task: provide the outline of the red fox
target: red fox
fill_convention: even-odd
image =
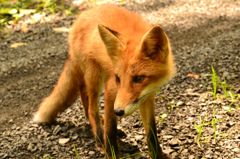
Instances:
[[[73,103],[80,93],[81,102],[84,107],[85,113],[91,125],[93,133],[97,142],[104,143],[105,157],[111,159],[119,156],[116,136],[117,128],[117,116],[127,116],[131,114],[139,108],[147,138],[147,143],[151,158],[158,159],[164,159],[169,157],[163,153],[158,141],[154,113],[154,96],[159,87],[171,79],[175,72],[175,66],[169,40],[166,34],[160,26],[153,26],[146,22],[138,15],[123,8],[112,5],[103,5],[89,10],[82,13],[75,22],[69,36],[69,51],[68,58],[65,63],[64,68],[56,85],[50,96],[44,99],[34,117],[33,121],[37,123],[44,123],[51,122],[59,113],[63,111]],[[103,87],[104,89],[104,99],[105,103],[104,110],[104,121],[102,125],[99,113],[98,102]]]

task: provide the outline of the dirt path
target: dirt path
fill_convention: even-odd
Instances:
[[[212,99],[211,66],[215,68],[221,79],[225,79],[236,96],[240,91],[240,2],[231,0],[188,1],[184,0],[170,1],[164,3],[159,1],[139,4],[128,3],[127,7],[142,14],[152,23],[161,24],[170,36],[177,65],[178,72],[173,81],[162,89],[156,98],[157,105],[156,112],[156,118],[158,122],[159,137],[166,152],[174,158],[222,158],[226,159],[240,158],[240,119],[239,98],[232,102],[223,96],[216,100]],[[67,54],[67,33],[53,31],[57,27],[69,27],[74,18],[70,17],[56,22],[36,25],[33,29],[26,33],[17,32],[1,37],[0,48],[0,144],[0,158],[41,158],[49,156],[56,158],[77,158],[79,153],[80,158],[102,158],[102,154],[96,150],[94,142],[91,136],[90,129],[84,117],[82,107],[79,108],[79,102],[58,117],[56,124],[47,126],[38,126],[30,122],[32,114],[43,97],[49,94],[57,79]],[[146,158],[147,152],[142,125],[137,112],[131,116],[120,121],[119,127],[123,132],[121,140],[123,145],[121,150],[125,155],[134,153],[134,157],[128,158]],[[205,124],[201,137],[195,128],[201,124]],[[17,42],[23,45],[16,48],[11,47]],[[66,139],[67,143],[59,144],[60,139]],[[214,131],[213,121],[215,121],[216,131]],[[199,136],[199,146],[196,142]],[[219,95],[224,93],[219,90]]]

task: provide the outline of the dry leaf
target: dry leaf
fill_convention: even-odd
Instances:
[[[14,43],[9,46],[12,48],[17,48],[18,47],[27,45],[27,43],[17,42],[18,43]]]
[[[200,77],[200,75],[195,73],[188,73],[187,76],[188,77],[196,79],[199,79]]]

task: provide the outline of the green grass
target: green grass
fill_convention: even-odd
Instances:
[[[73,145],[73,148],[75,156],[74,158],[76,159],[80,159],[79,152],[77,150],[76,145]]]
[[[114,148],[111,144],[111,143],[108,137],[107,138],[108,142],[110,146],[111,154],[112,159],[116,159],[117,158],[116,155]]]
[[[153,158],[157,158],[158,153],[157,155],[158,152],[155,151],[156,147],[160,146],[157,144],[159,144],[158,141],[156,134],[156,132],[154,132],[154,131],[151,126],[151,132],[154,138],[155,145],[152,145],[152,143],[151,143],[152,151],[153,152],[151,152],[153,156],[151,157]],[[148,149],[150,149],[149,147]]]
[[[199,116],[199,123],[195,123],[194,126],[194,128],[197,132],[197,136],[195,140],[195,141],[198,145],[201,149],[202,147],[202,146],[201,142],[204,130],[204,127],[208,125],[208,124],[205,120],[204,121],[200,115]]]
[[[81,156],[80,158],[79,153],[76,147],[76,145],[73,145],[74,159],[81,159]],[[121,157],[120,159],[125,159],[134,158],[138,156],[140,156],[141,153],[140,152],[138,153],[130,154],[125,157]],[[113,146],[110,144],[111,155],[112,159],[117,159],[117,157]],[[43,159],[51,159],[53,158],[48,158],[52,156],[47,156]],[[108,138],[108,142],[110,143],[110,141]],[[104,149],[104,145],[102,145],[103,147]]]
[[[232,87],[228,85],[226,81],[227,80],[221,81],[221,80],[217,73],[216,72],[213,66],[211,67],[212,71],[212,77],[211,75],[212,84],[212,88],[213,88],[212,92],[214,99],[216,99],[219,97],[217,96],[222,97],[225,99],[226,99],[232,103],[232,104],[238,102],[240,99],[240,95],[235,93],[234,92],[231,88]],[[224,94],[219,93],[218,94],[218,90],[222,92]]]
[[[15,0],[0,0],[0,27],[2,27],[8,24],[12,24],[16,22],[23,17],[32,14],[39,13],[54,14],[58,12],[68,15],[73,13],[74,9],[68,4],[66,0]]]
[[[176,107],[177,109],[177,107],[176,103],[171,102],[168,106],[167,109],[168,107],[169,112],[172,112]]]
[[[167,118],[168,114],[164,113],[163,114],[159,116],[159,122],[160,124],[164,123],[165,119]]]
[[[215,99],[217,95],[217,91],[219,79],[217,74],[213,66],[211,67],[212,71],[212,82],[213,90],[212,94],[213,92],[213,96]]]
[[[226,100],[232,104],[225,106],[223,106],[222,110],[223,109],[229,112],[233,111],[240,108],[239,107],[240,95],[235,93],[227,83],[224,79],[222,82],[220,78],[213,67],[211,67],[212,73],[211,79],[212,85],[212,91],[213,99],[215,100],[219,100],[223,102]],[[219,123],[223,120],[218,119],[217,116],[217,112],[220,108],[213,104],[212,110],[211,117],[208,115],[203,116],[199,115],[198,122],[195,122],[194,127],[197,133],[197,136],[195,140],[195,141],[201,149],[202,147],[202,142],[204,139],[206,135],[205,136],[204,130],[206,127],[211,128],[213,132],[213,137],[209,136],[210,140],[212,138],[214,143],[218,142],[217,141],[217,138],[221,136],[219,130],[218,132],[218,127]],[[233,107],[236,106],[235,108]]]
[[[194,125],[194,129],[195,129],[197,133],[197,138],[196,136],[195,141],[200,148],[202,148],[202,141],[207,138],[210,139],[212,138],[211,136],[206,137],[206,135],[204,135],[204,129],[208,127],[209,128],[210,126],[213,131],[213,132],[213,142],[216,143],[217,138],[218,134],[218,130],[217,127],[220,121],[220,120],[216,118],[216,111],[214,107],[213,109],[212,116],[209,122],[208,116],[203,116],[203,117],[199,115],[198,123],[197,121]]]

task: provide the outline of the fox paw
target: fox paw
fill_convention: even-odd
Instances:
[[[52,119],[48,117],[49,116],[42,114],[44,113],[36,112],[33,116],[33,120],[32,118],[33,123],[41,124],[42,123],[51,123],[52,121]]]

